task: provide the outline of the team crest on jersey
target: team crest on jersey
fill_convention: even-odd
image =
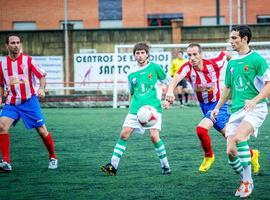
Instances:
[[[248,65],[247,67],[246,65],[244,68],[245,71],[248,71],[249,69]]]
[[[152,79],[153,77],[152,73],[148,74],[148,79]]]

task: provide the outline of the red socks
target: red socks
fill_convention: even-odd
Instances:
[[[0,134],[0,151],[2,154],[2,160],[7,162],[10,163],[10,138],[8,133],[4,134]]]
[[[48,135],[44,138],[42,137],[43,142],[45,145],[49,153],[49,158],[56,158],[56,155],[54,151],[54,144],[52,136],[49,132]]]
[[[200,139],[201,143],[201,145],[205,153],[205,157],[212,157],[213,155],[213,151],[211,145],[211,139],[208,133],[208,130],[202,127],[198,126],[196,130],[197,132],[198,138]]]

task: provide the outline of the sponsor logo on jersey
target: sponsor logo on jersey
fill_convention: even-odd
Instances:
[[[234,68],[232,68],[234,67],[230,68],[230,73],[233,74],[234,72]]]
[[[135,77],[133,78],[131,83],[133,84],[131,85],[136,85],[137,83],[137,78]]]

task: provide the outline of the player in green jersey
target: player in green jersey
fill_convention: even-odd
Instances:
[[[251,170],[251,159],[248,140],[251,135],[257,137],[258,129],[262,124],[266,117],[268,110],[266,101],[270,94],[270,69],[267,64],[265,59],[257,53],[250,49],[249,44],[252,35],[250,28],[246,25],[233,26],[230,35],[230,42],[232,47],[238,54],[230,60],[227,66],[225,80],[225,87],[223,91],[222,96],[211,115],[212,120],[215,120],[221,106],[231,97],[232,100],[231,115],[226,129],[228,161],[232,168],[241,175],[241,183],[235,194],[241,198],[247,198],[252,192],[254,187]]]
[[[164,71],[161,66],[155,63],[148,61],[149,53],[149,45],[144,42],[140,42],[135,45],[133,51],[134,56],[137,63],[130,71],[128,76],[128,80],[130,93],[130,101],[129,112],[126,117],[123,126],[120,136],[114,148],[112,157],[111,162],[106,165],[99,167],[102,171],[110,175],[116,175],[116,174],[120,160],[127,146],[127,142],[130,136],[135,132],[143,134],[145,130],[138,121],[136,115],[140,107],[145,105],[149,105],[155,108],[158,112],[158,119],[157,123],[153,126],[149,128],[150,137],[154,145],[155,150],[159,158],[163,174],[166,175],[171,173],[166,153],[164,142],[160,139],[159,134],[161,129],[161,125],[162,117],[161,119],[162,105],[159,81],[167,82],[169,78]]]

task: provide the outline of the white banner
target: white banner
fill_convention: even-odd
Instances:
[[[63,56],[32,56],[33,59],[42,66],[42,68],[46,71],[47,75],[46,78],[47,86],[48,90],[49,88],[53,88],[54,89],[59,87],[61,88],[64,86],[63,81],[64,83],[63,74]]]
[[[93,90],[113,90],[114,74],[114,68],[113,63],[114,53],[95,53],[93,54],[74,54],[74,75],[75,87],[77,88]],[[136,64],[133,54],[124,53],[126,54],[119,54],[116,67],[117,73],[118,88],[126,90],[127,88],[127,75],[130,68]],[[168,72],[171,60],[171,52],[156,52],[149,55],[149,60],[155,62],[159,64],[163,67],[166,72]]]
[[[41,65],[44,70],[45,70],[47,74],[46,79],[47,84],[47,88],[52,88],[63,87],[63,56],[32,56],[32,57],[37,63]],[[5,57],[1,56],[0,56],[0,61]]]

